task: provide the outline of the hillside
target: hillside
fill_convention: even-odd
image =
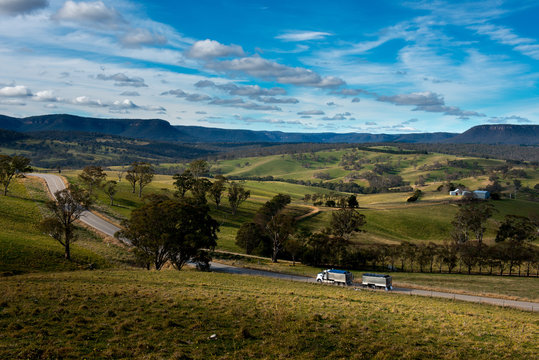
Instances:
[[[486,359],[532,359],[536,353],[538,325],[536,315],[521,311],[447,300],[395,295],[381,292],[362,291],[264,278],[182,270],[181,276],[174,270],[157,272],[141,270],[118,271],[117,270],[25,275],[0,279],[0,327],[4,330],[0,339],[0,357],[5,359],[22,358],[207,359],[211,358],[260,359],[280,358],[297,359],[379,358],[384,359],[448,359],[463,358]]]
[[[465,132],[450,139],[443,140],[445,142],[451,143],[500,144],[529,145],[539,145],[539,125],[521,125],[499,124],[497,125],[481,125],[473,127]]]

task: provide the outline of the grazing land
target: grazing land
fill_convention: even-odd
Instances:
[[[0,340],[0,357],[5,358],[92,358],[96,357],[149,359],[166,358],[291,358],[314,359],[355,358],[360,359],[383,358],[421,358],[532,359],[537,353],[537,315],[521,311],[453,301],[350,290],[337,287],[283,281],[263,278],[183,271],[180,277],[176,271],[149,272],[142,270],[68,272],[49,274],[34,274],[0,279],[0,326],[6,330]]]

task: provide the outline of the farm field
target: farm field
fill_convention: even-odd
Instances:
[[[24,275],[0,279],[0,326],[5,330],[0,340],[0,358],[58,357],[69,358],[92,358],[97,357],[149,359],[158,358],[219,358],[225,356],[239,359],[256,358],[295,358],[310,359],[359,358],[433,358],[520,359],[533,358],[537,351],[537,314],[483,305],[373,292],[357,291],[335,287],[215,273],[203,273],[185,269],[179,277],[177,271],[108,270]],[[388,342],[392,346],[378,346]]]
[[[263,178],[271,176],[285,180],[335,183],[348,182],[347,177],[354,172],[359,177],[368,172],[379,162],[385,163],[392,173],[402,176],[403,180],[422,190],[422,195],[416,203],[406,203],[412,192],[390,192],[357,195],[360,211],[366,216],[367,222],[363,232],[354,235],[353,240],[359,244],[378,243],[394,244],[403,241],[440,243],[448,239],[452,227],[451,222],[457,210],[455,202],[458,198],[437,189],[445,183],[439,179],[448,174],[460,172],[462,177],[452,182],[474,189],[482,188],[490,183],[488,174],[478,175],[469,169],[482,169],[487,172],[504,165],[506,161],[439,154],[390,154],[376,151],[373,147],[370,151],[345,149],[321,151],[313,153],[251,157],[232,160],[211,161],[211,172],[231,177],[250,178]],[[240,206],[237,216],[231,216],[225,195],[220,209],[215,209],[211,201],[212,213],[222,225],[217,248],[241,253],[234,240],[237,230],[242,223],[251,219],[258,208],[277,193],[289,194],[298,213],[312,211],[313,202],[303,201],[304,196],[313,194],[324,195],[349,196],[346,192],[333,191],[324,187],[278,181],[245,180],[245,186],[251,193],[251,197]],[[517,196],[517,199],[504,199],[491,202],[497,210],[488,222],[484,241],[491,243],[504,216],[508,214],[531,216],[539,215],[539,204],[524,197]],[[119,184],[114,207],[109,205],[109,198],[99,191],[97,209],[118,221],[129,216],[130,212],[143,202],[131,190],[129,184],[124,180]],[[323,204],[315,206],[321,211],[316,215],[302,220],[298,225],[313,231],[319,231],[328,225],[332,210]],[[173,193],[172,177],[167,175],[157,175],[152,183],[145,189],[145,193]],[[520,179],[532,187],[539,182],[539,171],[532,167],[523,167],[527,177]],[[363,163],[360,170],[346,170],[349,165],[342,165],[350,157]],[[77,171],[67,171],[63,173],[70,182],[77,183]],[[315,172],[327,172],[329,178],[325,180],[315,179]],[[116,179],[117,166],[108,172],[110,179]],[[421,176],[425,181],[424,187],[413,185]],[[365,179],[352,180],[361,186],[369,185]],[[508,177],[505,186],[509,186],[514,178]],[[427,170],[432,168],[441,170]]]

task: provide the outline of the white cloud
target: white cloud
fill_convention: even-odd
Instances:
[[[285,41],[294,42],[314,40],[319,40],[324,38],[333,34],[327,32],[307,31],[292,31],[276,36],[276,38]]]
[[[260,78],[270,80],[274,80],[280,83],[312,87],[327,88],[338,87],[345,84],[343,80],[339,78],[331,76],[323,77],[309,69],[298,67],[291,67],[274,62],[255,55],[256,56],[245,57],[237,59],[214,62],[207,64],[208,67],[214,70],[225,72],[241,73]]]
[[[43,90],[45,91],[40,91],[34,94],[33,97],[34,100],[39,101],[55,102],[62,101],[62,99],[54,95],[54,92],[50,90]]]
[[[0,0],[0,14],[5,14],[15,16],[15,15],[28,14],[40,9],[46,8],[49,4],[48,0]]]
[[[142,46],[163,45],[167,43],[167,40],[165,36],[151,32],[147,29],[138,28],[130,30],[121,37],[120,41],[123,46],[131,48],[138,48]]]
[[[8,86],[1,88],[0,89],[0,96],[11,97],[22,97],[31,96],[32,94],[30,90],[24,86]]]
[[[282,95],[286,94],[286,90],[282,88],[278,87],[269,88],[269,89],[260,87],[259,85],[251,85],[239,86],[233,83],[219,84],[209,80],[202,80],[194,84],[195,87],[200,88],[212,87],[224,91],[230,95],[243,96],[247,96],[253,98],[261,96],[269,96]]]
[[[63,21],[67,21],[76,23],[95,24],[113,28],[118,26],[118,24],[125,23],[125,21],[119,13],[113,8],[107,7],[102,1],[88,2],[76,2],[69,0],[64,3],[63,7],[59,9],[57,13],[53,15],[53,19]]]
[[[488,36],[493,40],[505,45],[513,46],[513,49],[534,59],[539,60],[539,45],[535,39],[521,37],[515,34],[512,29],[505,27],[487,24],[470,26],[469,28],[476,31],[479,34]]]
[[[87,96],[79,96],[72,100],[71,103],[75,105],[80,105],[98,107],[105,107],[107,106],[103,104],[101,100],[97,99],[93,99]]]
[[[225,57],[236,56],[244,56],[244,51],[240,46],[236,45],[224,45],[215,40],[205,39],[207,40],[198,41],[194,43],[187,53],[187,57],[198,59],[208,59]]]
[[[120,95],[125,96],[140,96],[140,93],[136,91],[125,91],[120,94]]]

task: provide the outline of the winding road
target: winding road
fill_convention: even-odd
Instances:
[[[441,298],[457,300],[515,308],[535,312],[539,312],[539,303],[523,301],[509,300],[482,296],[458,294],[435,291],[401,288],[394,288],[391,293]],[[254,276],[260,276],[292,281],[309,282],[315,283],[315,278],[293,275],[284,274],[267,271],[236,267],[219,263],[212,262],[211,267],[213,271],[234,274]],[[112,236],[121,229],[89,211],[84,211],[80,219],[84,223],[102,233],[109,236]],[[27,175],[38,177],[44,179],[53,197],[55,192],[66,188],[64,181],[60,176],[52,174],[33,173]],[[374,291],[383,291],[381,290],[367,290],[360,287],[348,287],[353,290]],[[127,239],[120,239],[128,245],[131,245]]]

